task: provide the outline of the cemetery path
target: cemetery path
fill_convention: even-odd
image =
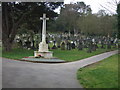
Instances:
[[[2,67],[3,71],[2,76],[2,87],[5,88],[82,88],[82,87],[79,83],[76,77],[76,74],[78,69],[90,64],[97,62],[106,58],[119,52],[117,51],[112,51],[110,52],[109,52],[98,55],[88,58],[78,61],[67,63],[54,64],[36,63],[27,62],[11,60],[9,59],[2,58]]]

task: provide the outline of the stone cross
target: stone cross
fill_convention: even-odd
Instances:
[[[43,17],[40,17],[40,20],[43,20],[42,33],[42,42],[46,43],[46,20],[49,20],[49,18],[46,18],[46,14],[43,14]]]

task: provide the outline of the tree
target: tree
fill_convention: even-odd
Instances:
[[[20,2],[21,3],[17,2],[12,2],[14,3],[10,2],[9,3],[7,2],[3,2],[2,5],[2,27],[3,31],[2,34],[3,38],[2,39],[4,48],[6,51],[10,51],[12,47],[14,39],[18,31],[18,27],[19,29],[20,27],[23,23],[27,23],[27,25],[32,26],[34,26],[34,24],[30,22],[34,21],[34,17],[37,20],[38,17],[42,16],[43,13],[47,13],[49,17],[53,17],[57,16],[57,12],[56,14],[53,10],[62,4],[63,3],[57,3],[59,2],[53,3],[54,2],[49,3],[45,2],[37,3],[38,2],[33,3],[29,2],[28,3]],[[34,29],[31,27],[30,27],[30,28]]]
[[[78,27],[77,22],[78,18],[85,15],[90,14],[92,10],[91,9],[89,5],[87,5],[83,2],[78,2],[73,4],[69,4],[63,5],[65,6],[61,9],[60,14],[57,19],[56,21],[57,29],[58,30],[59,29],[61,31],[78,31]]]
[[[86,33],[84,34],[97,35],[106,35],[107,37],[108,33],[110,35],[114,35],[112,34],[116,32],[116,22],[117,20],[115,15],[109,16],[111,15],[105,14],[107,13],[103,10],[101,10],[96,14],[91,14],[81,17],[78,19],[78,24],[80,25],[78,25],[82,32]]]
[[[117,10],[118,18],[118,37],[120,40],[120,2],[117,6]]]
[[[100,33],[96,30],[98,30],[98,19],[96,15],[90,14],[91,15],[84,16],[79,18],[78,21],[77,21],[79,25],[78,25],[82,32],[86,34],[96,34]]]

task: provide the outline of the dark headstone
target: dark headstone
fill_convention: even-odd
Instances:
[[[53,45],[52,49],[57,49],[56,42],[57,41],[53,41]]]
[[[84,43],[83,46],[84,48],[88,48],[88,41],[84,39],[83,42]]]
[[[60,48],[61,39],[60,36],[57,38],[57,48]]]
[[[105,49],[105,43],[104,45],[105,41],[104,39],[105,38],[101,39],[101,48],[104,49]]]
[[[111,44],[109,42],[107,45],[107,49],[111,49]]]
[[[48,46],[49,51],[51,49],[49,45]]]
[[[61,50],[65,50],[65,43],[63,41],[61,45]]]
[[[74,41],[71,45],[72,49],[75,49],[75,44]]]
[[[92,51],[92,41],[89,41],[88,44],[88,51],[86,52],[91,53]]]
[[[36,41],[36,49],[40,48],[39,47],[39,43],[40,42]]]
[[[107,43],[107,49],[111,49],[111,43],[110,38],[108,38]]]
[[[26,41],[25,44],[27,48],[31,48],[31,42],[30,41]]]
[[[49,41],[48,38],[46,36],[46,42],[48,45]]]
[[[31,49],[33,49],[34,51],[35,47],[35,41],[33,39]]]
[[[69,40],[67,43],[67,50],[71,50],[71,44]]]
[[[78,46],[78,50],[83,50],[83,45],[81,40],[79,40]]]
[[[98,48],[99,48],[97,44],[98,43],[95,43],[95,47]]]
[[[96,51],[96,46],[94,42],[92,45],[92,51]]]
[[[19,47],[22,47],[23,43],[22,45],[22,40],[18,39],[16,39],[17,42]]]

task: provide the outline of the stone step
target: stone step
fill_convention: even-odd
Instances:
[[[38,62],[43,63],[65,63],[65,61],[63,60],[58,59],[55,57],[49,59],[43,58],[36,58],[32,57],[28,57],[26,58],[22,58],[22,62],[23,61],[36,62],[40,63]]]

